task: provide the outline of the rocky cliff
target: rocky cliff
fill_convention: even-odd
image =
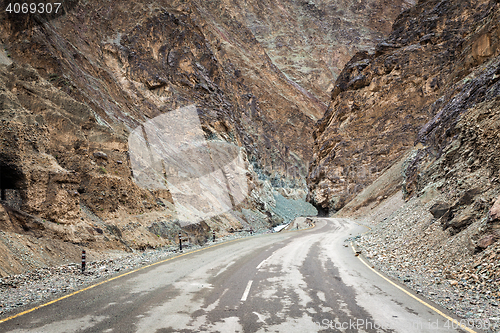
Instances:
[[[1,245],[0,271],[2,275],[77,258],[80,247],[90,247],[91,257],[106,249],[135,250],[173,244],[179,231],[195,243],[204,242],[212,229],[219,234],[246,229],[262,230],[291,219],[298,214],[315,214],[314,208],[303,203],[307,190],[305,179],[312,154],[312,126],[324,113],[327,88],[345,61],[359,49],[368,49],[384,34],[398,13],[412,1],[347,1],[340,5],[333,1],[273,3],[233,1],[107,1],[98,3],[66,0],[57,14],[22,14],[4,11],[0,15],[0,185],[2,205],[0,213]],[[222,178],[211,181],[227,183],[227,190],[214,190],[208,181],[196,185],[211,188],[203,198],[190,195],[174,183],[174,192],[167,186],[140,186],[137,181],[145,175],[162,174],[171,187],[174,168],[152,162],[149,169],[134,170],[134,165],[144,167],[148,156],[134,157],[129,145],[135,141],[139,152],[169,148],[156,145],[150,134],[159,132],[162,128],[147,125],[166,115],[193,108],[199,132],[184,134],[199,137],[211,146],[236,147],[244,177],[245,201],[223,192],[237,187],[226,166],[220,165]],[[194,160],[196,180],[212,174],[212,163]],[[217,215],[200,220],[199,207],[210,207]],[[196,225],[183,220],[181,216],[196,216]],[[367,22],[362,17],[373,11],[378,14]],[[178,193],[185,198],[180,215]],[[229,150],[221,154],[229,161]],[[216,202],[225,195],[227,202]],[[203,144],[195,149],[208,148]]]
[[[315,205],[325,210],[336,211],[374,180],[389,166],[400,157],[418,141],[425,145],[423,136],[428,137],[428,132],[439,127],[441,136],[453,136],[446,126],[438,124],[443,114],[441,108],[458,94],[469,77],[482,63],[497,56],[494,17],[496,2],[478,1],[464,3],[429,1],[420,1],[416,6],[400,15],[394,24],[392,34],[385,40],[378,44],[374,53],[360,52],[351,59],[336,81],[329,107],[325,115],[318,123],[314,135],[315,140],[314,155],[309,174],[310,199]],[[432,125],[423,126],[433,117],[437,117]],[[455,112],[452,117],[456,117],[460,112]]]
[[[398,17],[389,38],[377,45],[375,53],[361,52],[354,56],[345,67],[335,84],[330,105],[325,115],[318,123],[314,134],[315,140],[314,157],[309,174],[310,200],[326,213],[338,212],[337,216],[353,216],[372,226],[373,230],[360,238],[360,242],[368,258],[382,269],[442,305],[467,318],[495,318],[500,294],[500,270],[498,264],[500,229],[498,213],[500,188],[498,181],[499,162],[497,158],[499,127],[500,29],[499,25],[500,5],[497,1],[432,1],[421,1]]]
[[[66,247],[71,244],[99,249],[141,249],[174,243],[178,231],[189,236],[192,242],[203,242],[211,228],[222,235],[230,230],[267,228],[284,220],[285,216],[294,216],[290,211],[281,212],[276,200],[283,194],[293,199],[304,198],[307,161],[310,157],[310,128],[324,110],[323,104],[290,82],[275,66],[249,30],[223,13],[208,11],[195,2],[176,1],[130,3],[125,1],[96,4],[74,1],[65,3],[65,13],[54,17],[2,14],[1,89],[1,134],[0,159],[2,199],[6,207],[1,209],[4,243],[2,275],[61,259],[48,248],[60,248],[67,259],[78,256]],[[140,125],[162,114],[194,104],[206,140],[230,143],[243,148],[242,157],[248,171],[248,198],[232,211],[193,226],[180,227],[169,190],[141,188],[133,179],[128,143],[128,135]],[[42,247],[42,252],[32,251]]]
[[[370,50],[390,32],[392,24],[399,13],[413,5],[416,1],[381,1],[377,0],[357,1],[333,1],[315,0],[307,1],[299,0],[283,1],[255,0],[242,2],[222,0],[208,2],[204,5],[215,4],[224,6],[234,18],[248,27],[265,50],[275,65],[289,78],[321,100],[328,103],[333,86],[332,82],[337,78],[345,64],[358,50]]]

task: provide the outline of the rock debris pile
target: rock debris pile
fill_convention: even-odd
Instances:
[[[470,228],[464,233],[451,236],[433,218],[428,209],[433,202],[423,205],[416,199],[411,199],[399,209],[373,227],[371,231],[358,237],[355,241],[362,250],[362,254],[378,269],[399,281],[420,294],[467,320],[491,323],[491,332],[497,332],[500,327],[500,246],[495,244],[475,255],[470,253],[468,248],[470,239],[467,233],[474,233]]]

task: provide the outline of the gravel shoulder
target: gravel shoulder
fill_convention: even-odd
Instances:
[[[8,276],[0,279],[0,320],[25,310],[71,293],[96,283],[138,268],[149,265],[162,260],[174,257],[180,254],[178,246],[169,246],[141,252],[130,253],[118,251],[111,251],[107,253],[110,258],[101,260],[93,260],[88,256],[85,272],[81,272],[81,263],[70,263],[54,267],[44,267],[22,274]],[[203,245],[183,244],[183,253],[236,239],[261,235],[272,232],[267,230],[261,230],[251,234],[245,231],[232,233],[216,239],[215,243],[211,240]],[[298,218],[293,222],[294,230],[310,228],[304,218]]]
[[[374,208],[371,213],[357,218],[357,221],[371,227],[370,231],[356,237],[355,242],[367,259],[378,269],[421,295],[456,314],[467,327],[482,329],[488,332],[500,332],[500,249],[498,242],[479,253],[475,253],[470,242],[471,234],[481,227],[481,222],[464,232],[452,236],[429,214],[429,208],[435,201],[423,202],[417,198],[406,201],[393,197],[387,199],[391,204],[392,210],[382,202],[379,209]],[[386,213],[381,214],[380,209]]]

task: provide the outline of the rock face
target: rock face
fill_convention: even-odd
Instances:
[[[314,155],[308,180],[310,190],[309,199],[314,205],[326,211],[337,211],[375,179],[389,166],[417,143],[417,148],[422,148],[405,169],[406,179],[405,191],[407,196],[414,194],[416,187],[423,188],[430,178],[419,183],[416,179],[421,173],[416,165],[427,168],[431,160],[441,157],[445,149],[463,127],[463,140],[472,140],[468,132],[481,125],[478,121],[473,125],[457,125],[460,115],[493,98],[496,94],[496,58],[498,54],[497,1],[475,1],[464,3],[456,1],[420,1],[416,6],[402,13],[393,25],[393,31],[387,39],[376,46],[376,53],[360,52],[351,59],[338,78],[332,93],[332,100],[324,117],[318,122],[314,135]],[[486,122],[490,114],[480,117],[476,113],[470,117]],[[468,172],[466,168],[454,168],[459,172]],[[429,172],[429,177],[437,178],[433,172]],[[457,174],[457,180],[464,177]],[[423,155],[427,156],[425,163]]]
[[[71,1],[66,3],[64,12],[51,17],[1,14],[0,87],[0,185],[2,202],[8,209],[0,216],[5,238],[14,233],[23,237],[19,246],[26,246],[42,235],[40,242],[91,247],[95,249],[141,249],[173,243],[179,231],[190,235],[194,242],[202,241],[210,229],[222,233],[243,228],[265,229],[306,211],[312,215],[315,211],[310,207],[293,212],[283,201],[306,198],[305,177],[312,144],[311,133],[314,122],[323,115],[326,105],[290,80],[274,65],[250,30],[233,17],[223,4],[192,1],[117,1],[101,4]],[[228,143],[241,148],[247,171],[248,198],[234,210],[203,222],[197,227],[185,227],[177,221],[171,193],[167,190],[149,190],[138,186],[133,179],[127,138],[140,125],[160,115],[191,105],[195,107],[206,140]],[[37,266],[9,251],[13,265],[1,268],[2,275]]]
[[[289,78],[326,103],[330,100],[330,93],[333,87],[332,83],[338,76],[349,59],[359,50],[370,50],[390,32],[392,24],[399,13],[415,4],[415,1],[407,1],[399,0],[390,2],[377,0],[357,1],[349,0],[345,1],[311,0],[272,1],[266,0],[236,1],[221,0],[205,2],[201,5],[211,8],[223,5],[230,15],[247,26],[267,52],[272,61]]]
[[[445,228],[449,227],[452,234],[460,232],[476,222],[484,223],[482,230],[500,235],[500,227],[495,215],[497,204],[492,206],[500,191],[498,176],[500,161],[496,153],[499,148],[498,138],[500,119],[498,97],[500,93],[499,73],[500,63],[500,28],[498,24],[500,15],[500,5],[496,2],[483,1],[475,3],[477,10],[472,17],[470,28],[464,34],[461,44],[461,53],[454,71],[455,75],[440,97],[429,106],[433,116],[419,131],[416,140],[420,144],[404,170],[405,179],[403,189],[407,196],[422,194],[435,187],[452,205],[449,212],[439,219]],[[458,6],[466,14],[470,8]]]
[[[431,1],[422,1],[399,16],[388,39],[378,45],[375,54],[359,53],[351,59],[336,82],[326,116],[318,122],[315,132],[314,158],[308,179],[311,192],[309,198],[317,207],[331,213],[340,210],[336,216],[358,217],[371,226],[373,230],[360,237],[360,244],[372,263],[462,317],[487,319],[497,314],[500,295],[500,199],[500,161],[498,157],[500,118],[500,3],[496,1]]]
[[[48,250],[49,258],[31,262],[18,253],[30,253],[29,244],[65,249],[66,253],[78,253],[80,247],[131,250],[161,246],[175,242],[178,232],[186,234],[195,242],[202,242],[212,229],[220,233],[248,228],[265,229],[288,220],[299,214],[316,214],[314,207],[304,203],[307,188],[305,180],[312,155],[312,126],[324,113],[331,83],[349,57],[357,51],[372,48],[401,10],[412,5],[413,1],[344,1],[341,6],[335,1],[290,1],[286,3],[254,1],[111,1],[98,3],[64,0],[61,12],[49,16],[0,13],[0,182],[1,202],[7,207],[0,217],[5,239],[15,234],[22,252],[4,252],[3,262],[17,262],[11,266],[0,264],[2,275],[61,259]],[[177,109],[195,107],[205,141],[235,146],[242,152],[241,161],[246,166],[247,198],[234,209],[188,227],[180,221],[175,196],[166,188],[146,188],[137,185],[130,154],[129,136],[150,121]],[[147,151],[152,145],[151,139],[138,135]],[[229,188],[234,179],[224,176]]]

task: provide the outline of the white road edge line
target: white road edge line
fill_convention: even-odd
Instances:
[[[249,281],[247,285],[245,290],[241,299],[241,301],[246,301],[251,288],[251,286],[253,282],[254,281],[250,280]]]
[[[229,263],[217,273],[214,277],[216,277],[227,270],[227,268],[235,263],[235,261],[232,261]]]
[[[264,263],[269,259],[267,258],[263,260],[256,268],[258,271]]]
[[[372,271],[383,279],[385,280],[395,287],[414,299],[443,317],[450,321],[454,324],[456,324],[458,329],[462,329],[470,333],[476,333],[478,332],[471,329],[472,328],[467,327],[444,313],[423,300],[416,296],[411,293],[400,286],[393,282],[370,266],[365,260],[358,256],[359,260]],[[351,247],[354,252],[356,252],[354,247],[353,242],[351,242]]]

